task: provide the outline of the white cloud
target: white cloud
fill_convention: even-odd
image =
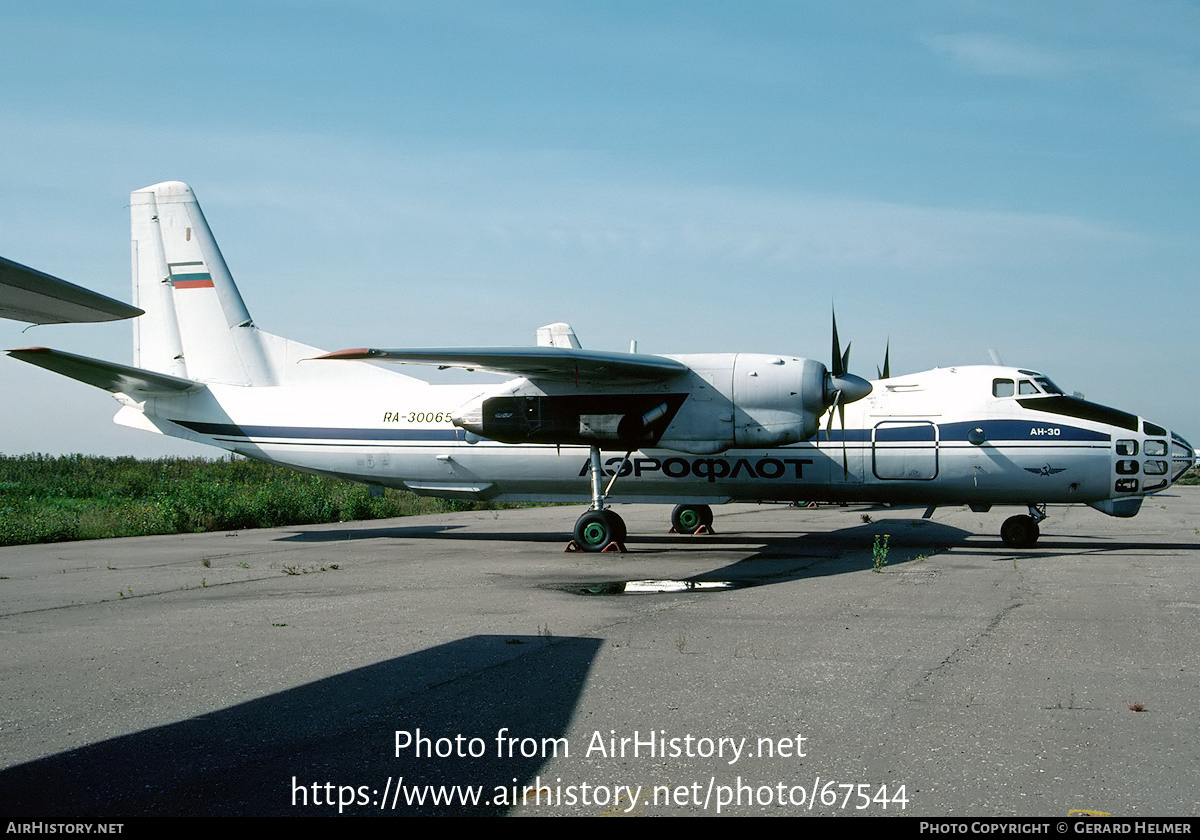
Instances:
[[[1035,79],[1061,75],[1077,71],[1091,64],[1091,60],[1078,54],[1049,48],[1018,39],[994,33],[968,32],[930,36],[924,40],[935,52],[947,56],[969,71],[988,75],[1015,76]]]

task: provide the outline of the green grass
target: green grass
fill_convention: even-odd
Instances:
[[[243,459],[170,458],[147,460],[124,457],[24,455],[0,457],[0,545],[294,525],[385,518],[426,513],[524,506],[423,498],[406,491],[386,490],[383,496],[372,496],[365,485],[308,475],[266,463]],[[1192,469],[1179,483],[1200,485],[1200,470]]]
[[[278,526],[383,518],[416,514],[515,506],[424,498],[406,491],[386,490],[382,496],[372,496],[365,485],[308,475],[266,463],[242,459],[165,458],[151,461],[124,457],[24,455],[0,457],[0,545]]]

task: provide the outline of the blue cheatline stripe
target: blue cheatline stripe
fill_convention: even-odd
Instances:
[[[384,429],[270,426],[171,420],[176,424],[204,435],[228,437],[263,438],[282,440],[354,440],[404,442],[452,442],[465,440],[465,431],[458,429]],[[982,427],[989,443],[1017,441],[1045,445],[1067,441],[1109,442],[1111,437],[1105,433],[1056,424],[1053,437],[1037,433],[1047,425],[1021,420],[989,420],[938,425],[939,444],[966,442],[969,430]],[[879,430],[878,442],[891,443],[913,442],[929,444],[933,442],[929,423],[906,426],[889,425]],[[848,443],[869,444],[872,440],[872,429],[846,429],[843,438]],[[828,437],[823,430],[809,443],[814,445],[829,444],[842,445],[844,430],[834,429]]]
[[[1034,442],[1054,440],[1079,441],[1097,441],[1108,442],[1111,438],[1107,432],[1094,431],[1066,425],[1049,420],[988,420],[980,422],[962,422],[939,425],[940,437],[941,441],[962,441],[967,439],[967,433],[974,428],[982,428],[989,442],[1002,441],[1029,441]],[[1049,426],[1056,430],[1052,436],[1047,436],[1044,432]]]
[[[412,441],[442,441],[451,442],[465,439],[463,431],[456,429],[381,429],[259,426],[172,420],[176,424],[201,434],[216,436],[257,438],[335,440]]]
[[[968,432],[975,428],[982,428],[989,443],[1006,442],[1090,441],[1109,442],[1111,438],[1108,433],[1084,429],[1047,420],[984,420],[941,424],[937,426],[939,443],[966,442]],[[887,421],[879,429],[845,429],[844,438],[847,442],[871,443],[875,432],[874,441],[884,443],[914,442],[932,444],[932,427],[930,423],[915,422],[907,427],[896,421]],[[843,441],[843,431],[836,426],[827,434],[823,428],[812,441],[816,443],[832,442],[839,444]],[[1052,436],[1044,431],[1051,427],[1056,430]]]

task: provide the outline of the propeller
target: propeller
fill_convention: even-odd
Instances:
[[[882,370],[877,365],[877,378],[881,380],[890,378],[889,356],[890,354],[890,338],[885,347],[885,355]]]
[[[826,432],[827,440],[831,439],[831,432],[834,413],[837,412],[842,430],[843,460],[844,476],[848,476],[848,461],[846,448],[845,417],[844,407],[847,403],[856,401],[870,394],[872,390],[871,384],[864,379],[848,372],[848,368],[851,342],[847,344],[845,351],[841,350],[836,323],[836,315],[834,311],[832,321],[832,363],[826,375],[824,401],[830,409]]]

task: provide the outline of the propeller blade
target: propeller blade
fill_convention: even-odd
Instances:
[[[843,464],[844,480],[848,479],[848,464],[846,440],[845,417],[845,408],[844,404],[839,404],[838,408],[842,434]]]
[[[862,399],[871,393],[872,387],[868,381],[848,372],[851,343],[847,343],[844,353],[841,348],[836,321],[836,312],[832,311],[832,331],[831,364],[825,375],[825,387],[824,400],[829,409],[829,415],[826,425],[826,441],[832,438],[832,427],[835,410],[841,426],[844,478],[848,478],[848,456],[846,436],[845,404]],[[885,351],[884,367],[880,378],[887,378],[889,365],[889,360]]]
[[[885,356],[882,369],[877,368],[878,379],[890,379],[890,367],[889,363],[890,349],[890,337],[885,348]]]
[[[826,435],[827,441],[831,439],[831,432],[833,419],[835,410],[839,405],[841,395],[841,391],[839,390],[834,393],[831,405],[830,406],[829,415],[826,428]]]
[[[868,381],[848,372],[851,343],[847,344],[844,352],[842,351],[836,323],[836,312],[832,312],[832,359],[825,378],[825,386],[824,401],[827,407],[856,401],[870,394],[872,389]]]
[[[841,352],[836,323],[836,313],[833,311],[832,326],[832,371],[833,376],[837,377],[842,375],[846,372],[844,358]]]

